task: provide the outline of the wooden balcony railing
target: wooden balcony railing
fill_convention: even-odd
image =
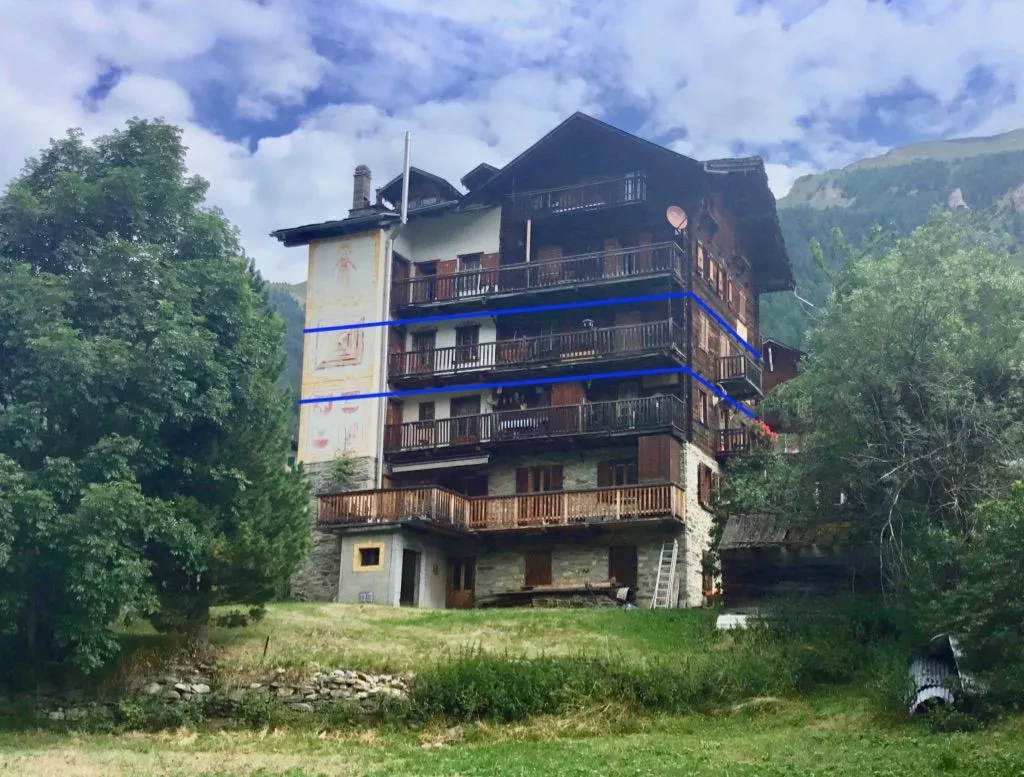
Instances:
[[[506,293],[521,292],[663,274],[672,271],[682,274],[684,266],[684,254],[675,242],[659,243],[500,266],[496,268],[483,268],[442,275],[423,276],[394,282],[392,289],[392,304],[395,309],[418,305],[466,300]]]
[[[526,366],[554,362],[575,362],[658,352],[675,346],[681,349],[686,346],[683,328],[667,320],[655,322],[582,330],[539,336],[510,339],[465,346],[455,346],[390,354],[388,368],[391,379],[430,378],[483,370],[510,370]]]
[[[743,382],[760,393],[762,385],[762,367],[748,353],[723,357],[718,359],[717,382],[727,384]]]
[[[643,398],[503,411],[433,420],[390,424],[385,429],[384,450],[389,453],[534,439],[571,436],[653,432],[671,427],[684,428],[686,411],[683,401],[673,395]]]
[[[642,173],[634,173],[604,180],[561,187],[514,194],[508,197],[512,218],[525,219],[612,207],[645,201],[647,197],[646,178]]]
[[[719,455],[724,456],[736,455],[750,450],[753,440],[752,431],[746,427],[728,429],[720,429],[716,431],[717,443],[716,451]]]
[[[384,523],[420,519],[477,531],[579,524],[593,522],[662,518],[685,519],[685,493],[677,484],[654,484],[582,490],[468,498],[438,487],[367,491],[321,496],[318,507],[318,524],[322,526]]]

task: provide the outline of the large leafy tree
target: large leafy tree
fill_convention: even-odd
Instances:
[[[32,159],[0,200],[0,639],[29,663],[70,658],[85,669],[100,665],[115,648],[108,626],[119,616],[148,615],[161,627],[201,629],[211,605],[223,601],[263,602],[279,591],[303,555],[307,538],[308,490],[301,472],[287,472],[289,400],[277,383],[283,367],[282,324],[271,309],[265,285],[239,247],[236,231],[219,212],[204,205],[207,183],[186,173],[180,130],[165,123],[133,120],[123,129],[89,144],[74,131]]]
[[[845,494],[844,515],[860,524],[863,540],[879,542],[886,591],[923,594],[941,588],[959,576],[958,546],[977,531],[978,503],[1005,496],[1016,473],[1024,430],[1024,274],[1011,263],[1001,243],[967,217],[938,215],[906,238],[861,257],[852,257],[834,279],[835,288],[816,327],[807,336],[810,355],[800,375],[769,397],[768,406],[802,422],[809,431],[805,454],[766,461],[752,460],[730,475],[728,487],[731,512],[772,512],[805,519],[836,516],[839,493]]]

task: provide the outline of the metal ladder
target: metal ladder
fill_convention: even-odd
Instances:
[[[671,544],[664,543],[662,547],[658,571],[653,595],[650,609],[671,607],[673,586],[675,579],[679,545],[678,539],[674,539]]]

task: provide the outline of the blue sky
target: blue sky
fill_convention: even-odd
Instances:
[[[277,246],[266,234],[275,228],[343,216],[350,203],[353,167],[368,163],[378,186],[400,171],[403,132],[412,130],[414,163],[454,181],[483,160],[499,167],[577,109],[698,158],[758,153],[765,157],[774,191],[781,197],[798,175],[837,167],[912,141],[996,133],[1024,126],[1023,0],[517,0],[513,3],[484,0],[36,0],[0,5],[0,180],[17,174],[25,158],[74,125],[91,135],[110,131],[131,116],[163,117],[185,127],[191,169],[211,180],[210,198],[241,228],[245,247],[271,280],[304,280],[305,254]]]

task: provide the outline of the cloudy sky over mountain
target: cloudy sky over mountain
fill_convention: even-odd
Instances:
[[[577,109],[698,158],[760,153],[767,161],[774,190],[781,197],[797,175],[840,165],[911,141],[1000,132],[1024,126],[1023,0],[464,0],[0,0],[0,181],[16,175],[25,159],[74,125],[93,135],[115,129],[129,116],[161,117],[185,127],[191,168],[211,181],[210,197],[242,230],[245,246],[271,280],[304,280],[304,252],[279,248],[266,235],[271,229],[343,216],[350,204],[353,167],[366,162],[378,186],[400,171],[403,133],[413,131],[414,163],[455,181],[482,160],[501,166]]]

